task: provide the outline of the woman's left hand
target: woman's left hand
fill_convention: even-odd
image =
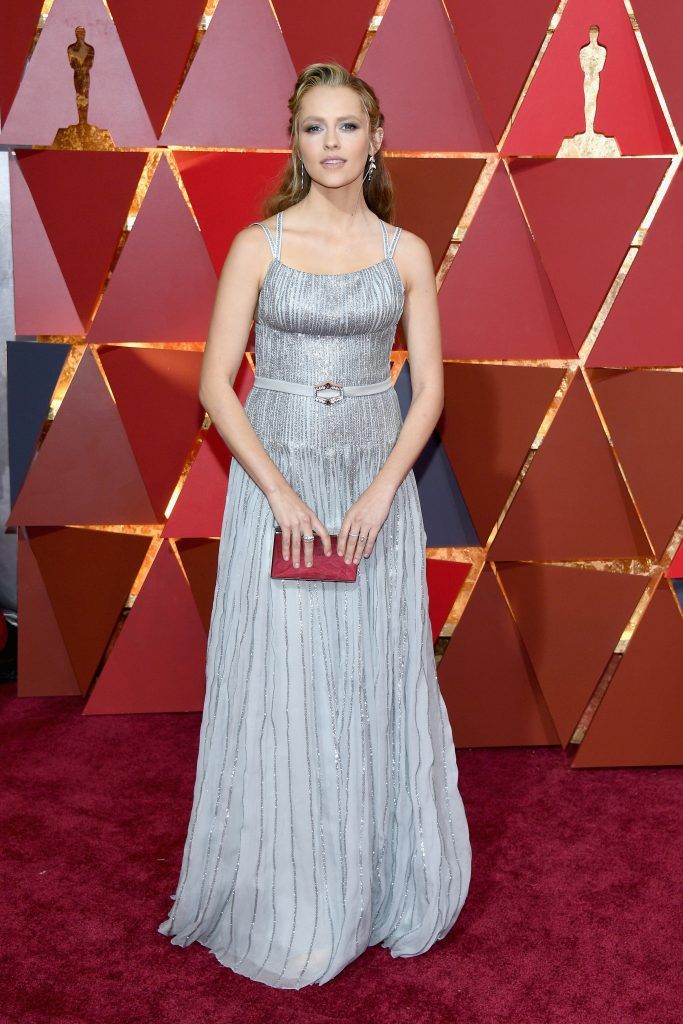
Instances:
[[[387,517],[396,491],[375,480],[360,496],[347,511],[338,534],[337,543],[337,551],[344,559],[347,564],[353,562],[358,564],[362,555],[368,557],[372,552],[377,535]]]

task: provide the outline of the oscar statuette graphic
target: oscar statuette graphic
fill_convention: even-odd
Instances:
[[[95,54],[94,47],[85,41],[86,28],[78,25],[75,30],[76,41],[67,47],[68,61],[74,73],[74,84],[78,122],[58,130],[52,144],[53,148],[68,149],[87,149],[112,150],[116,148],[109,131],[88,123],[88,116],[90,81],[90,70],[94,64]]]
[[[557,154],[558,157],[619,157],[621,153],[616,139],[594,131],[594,123],[597,106],[597,99],[600,81],[600,73],[604,67],[607,55],[606,47],[597,43],[599,26],[594,24],[589,27],[590,42],[581,48],[579,57],[581,69],[584,73],[584,99],[585,131],[564,139]]]

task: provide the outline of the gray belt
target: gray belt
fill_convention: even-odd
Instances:
[[[366,385],[340,385],[329,380],[313,385],[301,384],[285,380],[272,378],[256,375],[253,382],[254,386],[306,395],[314,398],[321,403],[331,405],[347,396],[368,395],[384,391],[392,387],[391,377],[381,381]],[[337,393],[329,395],[331,391]]]

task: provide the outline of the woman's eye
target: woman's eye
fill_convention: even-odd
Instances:
[[[355,130],[358,127],[355,123],[347,122],[342,125],[342,127],[349,127]],[[306,132],[311,133],[320,126],[315,125],[307,127]]]

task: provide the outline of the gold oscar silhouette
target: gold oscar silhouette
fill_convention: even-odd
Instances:
[[[68,61],[74,72],[74,86],[76,94],[76,104],[79,123],[70,125],[57,131],[52,144],[54,148],[112,150],[116,148],[109,131],[89,124],[87,119],[89,102],[90,70],[94,63],[95,51],[93,46],[85,41],[85,29],[82,25],[75,28],[76,42],[70,44],[67,48]]]
[[[620,150],[615,138],[595,132],[593,127],[596,111],[600,76],[605,64],[607,52],[606,48],[597,42],[599,26],[594,24],[589,27],[590,42],[581,48],[579,60],[584,74],[584,97],[585,131],[570,137],[563,138],[557,157],[617,157],[621,155]]]

